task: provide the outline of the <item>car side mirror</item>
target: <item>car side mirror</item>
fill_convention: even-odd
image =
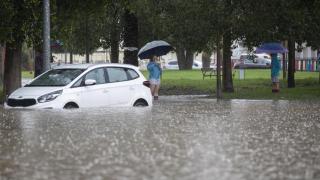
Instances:
[[[91,79],[87,79],[86,81],[85,79],[85,86],[89,86],[94,85],[96,84],[96,80]]]

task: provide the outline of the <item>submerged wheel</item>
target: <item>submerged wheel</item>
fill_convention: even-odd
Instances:
[[[80,107],[75,103],[71,102],[72,103],[67,103],[64,107],[64,109],[76,109]]]
[[[136,107],[143,107],[148,106],[148,104],[145,100],[141,99],[140,99],[136,101],[133,106]]]

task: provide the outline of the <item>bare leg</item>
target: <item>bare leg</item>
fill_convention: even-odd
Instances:
[[[156,85],[152,84],[150,85],[150,89],[152,96],[154,96],[156,87]]]
[[[155,96],[157,100],[158,99],[159,93],[160,85],[156,85],[154,91],[154,98]]]

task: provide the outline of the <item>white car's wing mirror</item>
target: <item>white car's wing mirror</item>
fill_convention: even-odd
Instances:
[[[85,79],[85,86],[89,86],[94,85],[96,84],[96,80],[91,79],[87,79],[86,81]]]

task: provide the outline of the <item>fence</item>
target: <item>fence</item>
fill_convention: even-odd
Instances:
[[[314,72],[319,71],[319,61],[316,59],[304,59],[300,60],[296,60],[295,65],[295,70],[297,71],[301,71]],[[286,70],[288,67],[288,62],[286,59]],[[283,63],[281,60],[281,65],[282,67]]]
[[[318,66],[319,66],[318,61],[317,59],[304,59],[302,60],[296,60],[295,67],[296,65],[295,69],[298,71],[306,71],[310,72],[319,71]]]

